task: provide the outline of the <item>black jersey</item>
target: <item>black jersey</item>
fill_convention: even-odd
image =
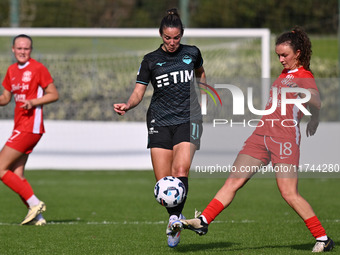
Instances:
[[[153,126],[167,126],[180,124],[194,120],[202,120],[201,111],[194,85],[195,75],[194,70],[202,66],[203,60],[199,49],[194,46],[183,45],[181,44],[176,52],[170,53],[166,52],[160,47],[156,50],[144,56],[144,57],[137,75],[137,83],[148,85],[150,81],[153,86],[154,91],[148,111],[147,118],[151,122]]]

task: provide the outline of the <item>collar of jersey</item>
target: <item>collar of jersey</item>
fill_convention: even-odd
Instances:
[[[297,72],[300,68],[303,68],[301,67],[291,70],[288,70],[287,73],[293,73]]]
[[[18,68],[20,69],[24,69],[26,67],[30,64],[30,61],[27,61],[26,63],[22,65],[18,64]]]

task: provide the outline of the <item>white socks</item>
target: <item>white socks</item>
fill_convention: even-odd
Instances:
[[[323,236],[315,239],[318,241],[327,241],[328,239],[327,235]]]
[[[33,195],[26,201],[29,206],[30,207],[38,205],[40,201],[35,195]]]

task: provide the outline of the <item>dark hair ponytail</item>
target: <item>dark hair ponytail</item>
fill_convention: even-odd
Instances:
[[[167,15],[164,17],[163,18],[160,25],[159,32],[162,36],[163,32],[163,29],[169,27],[178,28],[181,30],[181,34],[182,36],[184,32],[184,28],[181,20],[176,8],[172,8],[174,9],[170,9],[167,11]]]
[[[310,68],[310,63],[312,52],[312,47],[311,42],[306,32],[301,28],[297,26],[292,29],[292,31],[286,32],[282,34],[278,37],[276,41],[276,45],[278,45],[284,43],[288,43],[292,48],[295,53],[298,50],[300,50],[300,54],[298,58],[299,63],[307,70],[311,71]]]

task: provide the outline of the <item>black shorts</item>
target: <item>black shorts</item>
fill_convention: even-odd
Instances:
[[[171,126],[157,127],[151,126],[148,121],[148,143],[147,148],[161,148],[168,149],[172,150],[175,145],[184,142],[189,142],[195,145],[198,151],[200,148],[200,139],[202,134],[203,128],[201,121],[193,121],[185,123]]]

